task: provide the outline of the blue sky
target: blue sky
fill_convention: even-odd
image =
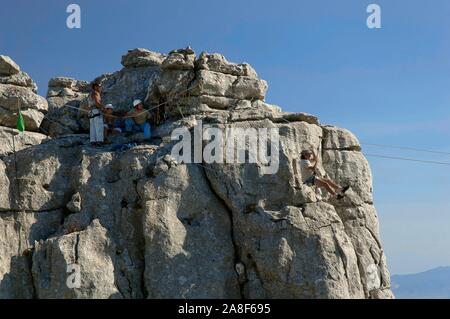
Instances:
[[[267,101],[280,106],[287,111],[301,111],[317,115],[322,123],[333,124],[351,129],[363,142],[408,146],[450,152],[450,2],[446,0],[366,0],[224,1],[152,1],[62,0],[34,1],[16,0],[3,3],[0,13],[0,53],[11,56],[38,83],[40,94],[45,95],[48,80],[55,76],[67,76],[90,80],[101,74],[121,69],[120,58],[129,48],[142,47],[161,52],[190,45],[197,51],[220,52],[233,62],[248,61],[269,84]],[[375,202],[380,216],[382,238],[391,273],[410,273],[450,264],[450,195],[450,167],[370,158],[374,179]],[[425,153],[400,151],[365,146],[364,150],[371,153],[445,161],[450,162],[450,156],[431,156]],[[71,3],[80,4],[82,11],[82,30],[69,30],[66,26],[66,7]],[[380,4],[382,11],[382,30],[369,30],[366,26],[366,7],[371,3]]]

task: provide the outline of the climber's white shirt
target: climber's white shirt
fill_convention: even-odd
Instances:
[[[311,177],[313,176],[314,172],[314,171],[309,168],[312,165],[310,161],[302,159],[300,162],[301,169],[301,173],[302,181],[303,183]]]

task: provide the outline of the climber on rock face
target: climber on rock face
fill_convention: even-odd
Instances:
[[[129,133],[135,131],[144,133],[144,139],[150,139],[151,135],[151,127],[148,121],[151,117],[150,113],[146,110],[144,108],[142,101],[136,98],[133,103],[134,109],[127,113],[125,123],[125,131]]]
[[[101,102],[101,91],[102,87],[99,82],[94,82],[92,85],[92,91],[89,95],[87,99],[88,107],[90,111],[88,116],[90,120],[90,140],[91,144],[96,145],[102,144],[104,141],[104,128],[103,117],[102,113],[105,109]]]
[[[343,198],[346,191],[350,188],[347,186],[342,188],[335,183],[331,180],[327,178],[319,176],[316,169],[318,164],[317,156],[314,152],[307,150],[301,151],[301,172],[303,184],[310,186],[316,186],[324,188],[331,194],[339,199]]]

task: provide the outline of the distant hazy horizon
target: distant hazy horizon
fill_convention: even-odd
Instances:
[[[442,299],[450,299],[450,267],[439,267],[433,269],[415,274],[401,275],[393,275],[391,279],[392,285],[392,289],[397,298],[402,299],[420,298],[421,299],[425,298]]]
[[[420,274],[425,273],[436,270],[437,269],[450,269],[450,266],[437,266],[435,267],[421,271],[417,272],[409,273],[391,273],[391,276],[407,276]],[[450,277],[449,278],[450,280]]]

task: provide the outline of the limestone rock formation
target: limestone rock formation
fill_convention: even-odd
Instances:
[[[4,75],[9,76],[16,74],[20,72],[20,68],[10,57],[2,55],[0,55],[0,75]]]
[[[47,111],[47,101],[42,97],[37,94],[37,86],[27,73],[21,71],[19,66],[10,58],[6,56],[0,55],[0,158],[12,154],[15,146],[15,150],[19,151],[33,145],[40,144],[47,136],[37,132]],[[25,122],[26,130],[23,134],[16,130],[19,107],[22,113]]]
[[[63,77],[56,77],[49,81],[47,94],[48,108],[48,113],[41,126],[41,131],[42,131],[52,137],[67,134],[80,133],[88,130],[89,124],[87,119],[82,117],[78,109],[81,103],[88,95],[90,91],[90,84],[86,81],[79,81],[71,78]]]
[[[36,94],[37,87],[28,74],[21,72],[19,67],[11,58],[2,55],[0,58],[0,126],[10,127],[15,128],[19,109],[21,110],[25,121],[25,126],[28,131],[38,131],[45,114],[48,108],[48,103],[44,98]]]
[[[114,105],[116,111],[121,111],[125,112],[131,110],[133,99],[139,99],[144,100],[147,94],[148,86],[160,75],[161,66],[150,63],[142,66],[136,65],[126,67],[119,71],[109,74],[102,75],[95,80],[101,81],[103,88],[102,101],[106,104],[110,103]]]
[[[35,242],[52,236],[59,228],[64,215],[62,211],[57,210],[49,212],[42,211],[40,212],[0,212],[0,232],[2,236],[0,243],[0,299],[15,299],[32,298],[36,297],[31,269],[32,263],[32,252],[34,248]]]
[[[37,86],[36,84],[27,73],[21,71],[20,73],[4,76],[6,75],[0,75],[0,84],[8,84],[22,87],[30,89],[33,93],[37,93]]]
[[[18,130],[6,127],[0,127],[0,157],[12,154],[15,146],[16,151],[19,151],[31,146],[39,144],[48,138],[46,135],[40,133],[34,132],[28,132],[20,133]],[[13,135],[15,139],[13,142]]]
[[[42,97],[36,94],[28,88],[7,84],[0,84],[0,126],[12,127],[16,127],[16,124],[19,107],[22,113],[25,123],[26,129],[30,131],[38,131],[40,125],[43,119],[48,106],[47,101]]]
[[[80,134],[80,124],[74,114],[56,113],[65,105],[76,106],[87,91],[87,83],[61,78],[50,81],[48,97],[50,114],[68,131],[52,133],[57,137],[17,152],[16,160],[6,151],[0,162],[0,229],[3,239],[0,245],[0,298],[392,298],[389,274],[379,234],[377,214],[374,208],[371,171],[357,138],[348,130],[319,123],[315,116],[303,113],[288,113],[264,101],[268,86],[250,65],[229,63],[222,55],[203,53],[197,58],[192,48],[171,51],[167,56],[142,49],[132,50],[122,58],[123,70],[101,77],[104,82],[104,100],[125,109],[134,96],[143,98],[147,107],[160,106],[160,124],[153,126],[153,140],[149,143],[130,143],[124,135],[115,137],[110,145],[91,147],[87,134]],[[172,158],[171,153],[176,142],[170,138],[175,129],[183,127],[195,132],[201,124],[203,129],[214,128],[223,130],[242,129],[250,133],[258,129],[275,129],[279,134],[278,144],[272,136],[267,141],[279,155],[278,168],[271,174],[263,174],[262,163],[188,163]],[[320,170],[341,184],[351,186],[344,200],[338,200],[317,189],[302,184],[298,153],[304,149],[317,150],[321,159]],[[253,151],[248,149],[246,155],[251,156]]]
[[[141,67],[156,66],[160,66],[165,59],[165,55],[155,52],[140,48],[139,48],[128,51],[122,58],[121,64],[126,68]]]

